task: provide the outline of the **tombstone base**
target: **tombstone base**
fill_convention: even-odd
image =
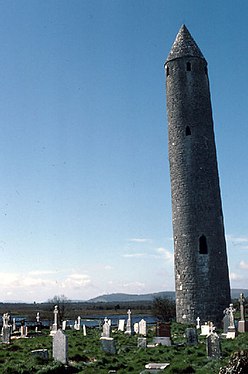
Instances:
[[[238,332],[242,333],[245,332],[246,332],[246,321],[238,321]]]
[[[164,346],[171,346],[171,341],[170,337],[156,337],[153,339],[153,343],[156,344],[160,344]]]
[[[236,332],[235,327],[230,327],[229,325],[228,330],[228,331],[226,335],[226,339],[234,339],[236,336]]]
[[[146,338],[138,337],[137,343],[137,347],[140,348],[146,348],[147,343],[147,339]]]

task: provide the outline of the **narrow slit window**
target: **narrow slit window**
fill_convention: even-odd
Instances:
[[[189,125],[188,127],[187,125],[186,129],[185,133],[186,131],[186,136],[190,136],[191,135],[191,131]]]
[[[187,71],[191,71],[191,63],[189,62],[187,62]]]
[[[206,239],[205,235],[202,235],[199,239],[199,253],[202,254],[208,254],[207,240]]]
[[[170,72],[169,71],[169,66],[167,66],[166,69],[166,76],[169,76]]]

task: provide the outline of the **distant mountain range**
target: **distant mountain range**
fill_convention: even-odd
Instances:
[[[94,303],[103,302],[120,302],[151,301],[157,297],[165,297],[173,299],[175,299],[175,292],[173,291],[165,291],[163,292],[152,293],[144,294],[135,294],[115,293],[102,295],[88,300],[88,302],[96,302]],[[248,298],[248,289],[232,289],[231,291],[231,295],[232,299],[238,299],[240,295],[240,293],[243,293],[246,298]]]

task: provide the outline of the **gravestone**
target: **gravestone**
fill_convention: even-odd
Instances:
[[[102,337],[104,337],[109,338],[110,336],[110,324],[108,319],[106,318],[108,317],[105,317],[103,326]]]
[[[138,337],[137,343],[137,347],[140,348],[141,348],[145,349],[147,344],[147,339],[143,337]]]
[[[206,345],[207,355],[209,358],[216,359],[220,359],[221,355],[220,339],[217,333],[213,331],[212,333],[207,336],[206,341]]]
[[[234,339],[236,335],[236,331],[234,323],[234,312],[237,310],[233,308],[233,304],[230,304],[229,308],[226,308],[226,314],[229,314],[230,322],[227,333],[226,338],[229,339]]]
[[[28,335],[28,327],[24,324],[25,325],[21,325],[20,330],[20,334],[21,338],[26,338]]]
[[[159,337],[171,337],[170,323],[168,322],[157,322],[156,329],[156,336]]]
[[[156,330],[156,334],[157,336],[153,339],[153,343],[155,344],[159,344],[167,346],[171,346],[171,336],[170,323],[168,322],[157,322]]]
[[[13,333],[16,329],[16,320],[17,319],[13,318],[12,327],[12,328]]]
[[[187,345],[196,345],[198,344],[198,340],[197,331],[195,328],[187,328],[185,331],[186,338],[187,342]]]
[[[54,310],[54,322],[51,328],[50,336],[51,334],[52,336],[55,335],[58,330],[58,316],[59,310],[58,312],[58,307],[59,306],[55,305]]]
[[[53,336],[53,356],[54,360],[63,363],[61,364],[65,364],[68,362],[67,361],[68,341],[67,336],[63,333],[61,329],[58,329],[54,335]]]
[[[41,322],[40,321],[40,314],[41,313],[37,312],[36,317],[36,324],[35,331],[38,332],[40,331]]]
[[[112,354],[116,354],[116,351],[114,339],[109,337],[101,337],[100,339],[102,347],[102,349],[105,353]]]
[[[118,331],[124,331],[125,325],[125,319],[120,319],[118,325]]]
[[[134,323],[134,333],[138,334],[139,332],[139,323]]]
[[[32,350],[31,353],[33,357],[36,357],[44,361],[48,361],[48,350],[46,349],[38,349],[36,350]]]
[[[87,335],[86,331],[86,327],[84,323],[83,326],[83,336],[86,336]]]
[[[198,317],[197,316],[196,321],[197,323],[196,328],[199,329],[201,328],[200,323],[200,318]]]
[[[204,325],[201,325],[201,334],[199,335],[205,336],[209,335],[210,331],[210,328],[208,323],[206,321]]]
[[[245,298],[243,293],[241,293],[240,296],[239,300],[240,304],[240,320],[238,322],[238,332],[243,333],[246,331],[246,327],[245,314],[245,309],[244,305],[245,301]]]
[[[67,321],[65,320],[63,321],[62,322],[62,330],[65,331],[67,326]]]
[[[75,330],[80,331],[81,329],[81,318],[79,315],[76,321],[75,319],[74,328]]]
[[[230,321],[229,314],[225,314],[223,320],[223,334],[227,334],[229,325],[230,325]]]
[[[2,317],[3,322],[2,333],[2,343],[5,344],[10,344],[11,340],[11,326],[9,322],[10,321],[10,317],[9,313],[4,313]]]
[[[131,335],[132,333],[132,329],[131,314],[131,310],[129,309],[127,313],[128,315],[128,317],[126,325],[126,329],[125,334]]]
[[[142,318],[138,325],[139,327],[139,334],[145,336],[146,336],[146,321],[143,319]]]
[[[156,370],[164,370],[167,366],[171,365],[168,363],[149,363],[144,366],[146,367],[144,368],[149,369],[156,372]]]

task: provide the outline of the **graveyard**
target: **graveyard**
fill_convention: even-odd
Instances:
[[[51,326],[42,326],[42,320],[39,311],[36,315],[36,324],[28,327],[24,322],[18,327],[14,318],[11,319],[9,313],[4,313],[2,317],[3,322],[0,355],[0,373],[7,373],[90,373],[155,373],[159,372],[172,373],[197,373],[201,374],[214,373],[225,374],[224,368],[232,358],[235,362],[237,354],[239,362],[247,369],[248,365],[248,335],[245,322],[246,318],[241,297],[239,310],[235,309],[232,303],[225,311],[222,327],[215,328],[212,322],[202,322],[198,317],[195,324],[184,324],[173,322],[165,322],[147,323],[145,317],[138,316],[138,322],[133,323],[135,315],[131,310],[127,311],[125,319],[119,319],[117,324],[113,323],[108,317],[100,320],[98,326],[90,327],[84,325],[84,320],[78,315],[73,325],[64,320],[60,326],[58,319],[58,307],[54,306]],[[237,371],[237,373],[245,373],[248,371]]]

